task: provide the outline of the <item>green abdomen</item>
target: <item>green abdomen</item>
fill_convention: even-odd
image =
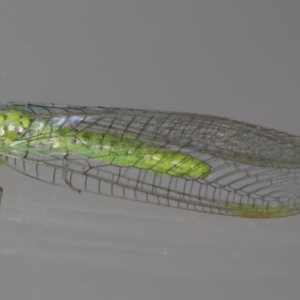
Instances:
[[[168,176],[172,176],[190,178],[198,178],[207,176],[210,171],[209,165],[187,154],[169,150],[161,149],[155,145],[137,140],[134,136],[129,135],[119,136],[115,134],[107,134],[85,131],[77,133],[71,131],[62,135],[57,131],[57,137],[51,137],[38,141],[45,145],[52,145],[52,152],[68,152],[81,155],[88,158],[92,158],[101,162],[117,166],[131,167],[163,174]]]

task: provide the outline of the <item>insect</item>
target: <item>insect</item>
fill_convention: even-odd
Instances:
[[[67,186],[77,191],[84,191],[126,199],[203,212],[253,218],[272,218],[292,215],[300,213],[300,138],[289,134],[223,118],[194,114],[129,109],[77,106],[35,103],[9,102],[0,105],[0,162],[28,176],[57,185]]]

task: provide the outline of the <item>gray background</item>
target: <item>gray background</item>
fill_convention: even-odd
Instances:
[[[299,134],[300,96],[300,5],[300,1],[232,1],[228,0],[184,1],[153,0],[149,1],[126,0],[114,1],[63,1],[5,0],[0,2],[0,80],[1,102],[17,100],[89,105],[97,105],[192,112],[223,116]],[[300,257],[300,216],[270,220],[251,220],[190,212],[137,203],[84,193],[80,195],[70,190],[41,183],[10,170],[4,166],[1,170],[1,185],[4,189],[0,218],[0,299],[131,299],[207,299],[265,299],[299,299]]]

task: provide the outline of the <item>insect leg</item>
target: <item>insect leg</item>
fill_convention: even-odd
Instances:
[[[70,188],[75,191],[79,193],[81,193],[81,189],[74,187],[70,181],[68,180],[67,176],[68,172],[68,168],[69,164],[68,162],[63,162],[63,170],[62,177],[65,182],[67,187]]]

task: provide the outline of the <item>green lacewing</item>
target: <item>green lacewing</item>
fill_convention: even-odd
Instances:
[[[235,216],[254,218],[272,218],[299,214],[300,207],[300,138],[286,133],[224,118],[195,114],[119,108],[76,106],[36,103],[9,102],[0,105],[0,162],[30,177],[53,184],[69,187],[77,191],[84,191],[126,199],[196,211]]]

